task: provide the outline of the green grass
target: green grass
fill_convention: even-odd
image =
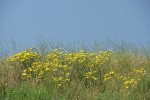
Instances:
[[[148,47],[136,47],[135,45],[124,43],[126,42],[121,42],[120,44],[114,43],[111,41],[108,42],[110,43],[102,44],[106,46],[99,45],[101,44],[97,42],[95,42],[95,44],[91,48],[86,45],[83,43],[76,43],[68,44],[62,43],[48,42],[40,40],[37,44],[35,48],[38,53],[44,56],[48,54],[49,54],[50,50],[52,50],[58,48],[64,48],[69,52],[75,52],[81,49],[87,51],[96,53],[102,50],[106,50],[111,48],[113,52],[110,62],[104,70],[100,73],[102,77],[101,77],[103,80],[103,76],[108,72],[112,70],[117,68],[119,69],[117,73],[121,74],[128,73],[132,68],[139,67],[139,66],[145,69],[146,71],[146,75],[138,82],[136,87],[125,90],[123,88],[123,83],[119,81],[118,81],[114,78],[108,81],[101,80],[101,81],[97,83],[93,83],[89,85],[85,85],[85,81],[79,79],[77,75],[78,75],[78,72],[74,71],[71,81],[69,83],[65,84],[61,87],[57,87],[50,79],[49,81],[37,82],[36,80],[32,80],[24,81],[20,80],[20,75],[21,69],[19,64],[14,66],[7,62],[6,59],[9,55],[11,55],[17,51],[19,51],[19,50],[14,41],[11,46],[6,43],[1,43],[0,46],[1,44],[0,52],[2,52],[4,56],[0,58],[0,100],[150,100],[150,51]],[[4,50],[8,47],[9,50]],[[80,67],[80,65],[76,66]]]

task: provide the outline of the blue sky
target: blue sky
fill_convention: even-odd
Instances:
[[[83,40],[88,43],[95,40],[104,41],[108,36],[112,37],[115,35],[117,39],[138,44],[142,44],[142,45],[150,43],[150,0],[0,0],[0,40],[8,40],[12,39],[21,44],[22,46],[27,45],[31,45],[35,44],[37,40],[41,37],[44,39],[52,39],[56,41],[65,41],[63,40],[72,41],[78,41]]]

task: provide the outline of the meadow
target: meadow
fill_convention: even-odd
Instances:
[[[83,43],[74,45],[70,44],[64,45],[60,43],[47,43],[43,41],[39,41],[35,47],[28,48],[24,50],[17,51],[17,46],[13,41],[11,46],[6,46],[1,43],[0,54],[1,52],[0,61],[0,100],[150,100],[150,51],[149,47],[137,47],[134,45],[128,44],[124,42],[118,43],[112,43],[110,42],[102,45],[96,41],[94,46],[90,48]],[[10,56],[8,51],[11,51]]]

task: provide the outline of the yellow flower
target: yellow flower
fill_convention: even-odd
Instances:
[[[66,78],[65,81],[70,81],[70,79],[68,78]]]
[[[32,69],[30,66],[28,69],[31,73]]]
[[[126,85],[129,84],[129,81],[125,81],[124,85],[125,83]]]
[[[48,71],[50,70],[47,66],[45,70]]]
[[[113,69],[110,73],[112,75],[115,73]]]
[[[22,73],[22,76],[27,76],[27,74],[26,73]]]
[[[93,77],[91,77],[95,80],[97,80],[99,78]]]
[[[126,86],[124,87],[127,89],[130,87]]]
[[[92,72],[87,72],[85,76],[87,77],[85,78],[90,78],[92,76]]]

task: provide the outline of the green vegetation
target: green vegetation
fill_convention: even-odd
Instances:
[[[32,48],[21,51],[11,56],[6,56],[10,54],[4,53],[4,48],[0,48],[0,52],[1,51],[5,57],[0,57],[0,99],[3,100],[149,100],[150,98],[150,53],[148,48],[136,48],[135,46],[124,43],[118,44],[119,45],[109,43],[108,45],[111,50],[107,48],[101,48],[98,42],[95,42],[95,47],[89,48],[83,44],[79,47],[73,46],[67,46],[62,44],[56,45],[49,44],[40,41],[37,47]]]

